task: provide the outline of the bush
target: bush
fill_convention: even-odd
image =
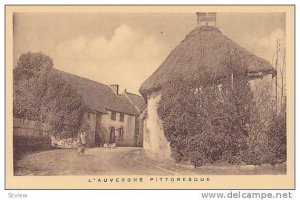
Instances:
[[[53,135],[57,136],[61,138],[76,137],[79,129],[81,125],[84,109],[84,105],[82,97],[78,94],[76,90],[72,88],[72,86],[67,83],[59,76],[51,72],[47,78],[47,87],[46,92],[41,101],[41,121],[48,123],[52,126]]]
[[[286,118],[285,114],[276,115],[274,114],[266,132],[262,133],[263,137],[260,137],[258,141],[249,145],[249,148],[242,152],[242,156],[243,160],[246,164],[255,164],[253,165],[272,164],[270,165],[280,164],[286,162],[287,151],[286,140]]]
[[[249,123],[247,125],[247,131],[249,135],[247,138],[247,147],[241,151],[241,156],[243,161],[247,164],[253,164],[257,165],[266,164],[280,164],[286,161],[286,116],[285,105],[282,106],[283,109],[279,112],[276,112],[275,107],[275,102],[271,103],[272,96],[270,92],[263,88],[261,92],[256,93],[255,104],[251,110]]]
[[[234,164],[240,164],[242,163],[260,165],[266,163],[272,164],[281,163],[286,161],[286,120],[285,111],[278,116],[272,109],[271,100],[271,89],[265,86],[262,87],[260,91],[256,91],[255,96],[251,90],[247,75],[247,68],[241,60],[239,53],[233,50],[229,55],[226,63],[228,71],[215,74],[224,74],[224,77],[214,77],[214,73],[208,70],[195,71],[194,77],[172,77],[171,80],[162,86],[162,97],[158,107],[158,114],[162,121],[165,137],[170,143],[172,157],[178,162],[189,162],[196,166],[200,166],[208,162],[212,163],[217,162],[226,162]]]
[[[285,111],[278,116],[274,116],[274,119],[273,119],[268,132],[268,148],[270,153],[269,160],[267,160],[267,162],[274,165],[274,164],[286,162],[287,152],[287,147],[286,126],[286,115]]]
[[[188,161],[197,166],[205,164],[207,162],[224,161],[234,163],[240,162],[240,158],[239,154],[240,148],[245,148],[246,144],[246,138],[248,134],[246,130],[246,125],[249,120],[249,112],[252,106],[252,95],[249,84],[243,80],[235,80],[234,86],[229,82],[223,82],[222,86],[215,84],[206,84],[195,81],[184,81],[181,79],[174,79],[163,89],[162,98],[158,107],[158,113],[162,121],[165,136],[170,143],[173,158],[177,161]]]

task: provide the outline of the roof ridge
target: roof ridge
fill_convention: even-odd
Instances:
[[[191,32],[186,35],[185,39],[191,38],[196,36],[201,33],[206,32],[215,32],[219,33],[223,35],[221,31],[217,27],[211,26],[202,26],[194,28]]]
[[[70,73],[54,68],[53,69],[54,73],[60,76],[64,79],[76,89],[77,89],[79,93],[83,96],[85,104],[91,108],[91,109],[96,110],[100,112],[108,110],[111,110],[128,114],[135,115],[139,112],[136,108],[132,107],[132,103],[128,100],[125,94],[116,94],[109,85],[106,85],[93,80]]]
[[[142,96],[137,94],[126,91],[124,93],[130,94],[133,95],[140,97],[142,97]]]
[[[87,81],[92,82],[103,85],[104,86],[106,86],[110,88],[109,85],[107,85],[103,83],[98,82],[94,80],[89,79],[85,77],[80,76],[75,74],[70,73],[56,68],[53,68],[54,70],[67,74],[71,76],[74,76],[78,78],[83,79]]]

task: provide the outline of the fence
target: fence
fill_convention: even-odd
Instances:
[[[25,119],[15,118],[13,121],[13,146],[14,162],[20,158],[28,153],[38,151],[51,149],[50,130],[50,126],[47,124],[35,121],[33,121]]]
[[[13,122],[13,130],[14,136],[34,137],[50,137],[50,125],[48,124],[37,121],[27,120],[28,119],[15,118]]]

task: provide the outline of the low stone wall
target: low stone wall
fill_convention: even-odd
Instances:
[[[23,156],[29,153],[46,150],[48,150],[52,148],[50,144],[50,126],[47,124],[36,121],[29,120],[25,119],[15,118],[13,120],[13,152],[14,162]]]
[[[49,124],[43,123],[38,121],[34,121],[25,119],[18,118],[14,118],[13,123],[13,132],[14,136],[31,137],[49,137],[51,128]]]
[[[57,138],[53,136],[51,136],[51,146],[61,148],[75,148],[79,147],[80,143],[78,142],[80,142],[78,138],[67,138],[65,139],[61,138]]]

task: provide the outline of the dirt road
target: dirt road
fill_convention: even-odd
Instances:
[[[286,166],[285,164],[274,167],[268,165],[264,166],[253,166],[223,165],[204,166],[197,168],[190,168],[170,162],[160,162],[149,159],[144,153],[143,148],[125,147],[119,147],[115,148],[92,148],[87,150],[86,155],[78,158],[76,149],[59,149],[34,153],[28,155],[17,161],[14,169],[15,175],[158,175],[197,175],[220,174],[285,174],[286,170]]]
[[[140,148],[120,147],[112,149],[102,148],[94,148],[88,149],[83,157],[78,157],[75,149],[60,149],[36,153],[24,157],[16,163],[15,174],[18,175],[87,175],[91,174],[111,175],[169,175],[172,174],[158,167],[159,162],[148,159],[143,155],[143,150]]]

